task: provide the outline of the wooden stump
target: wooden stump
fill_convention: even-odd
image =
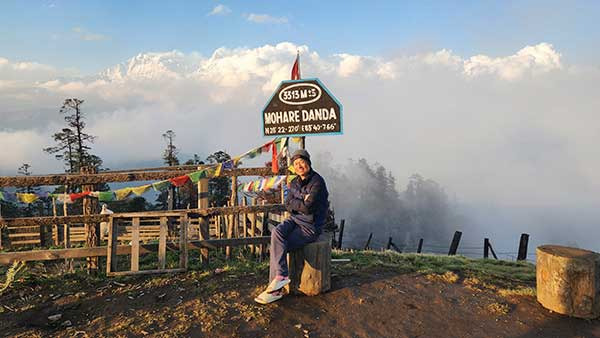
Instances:
[[[596,318],[600,316],[600,254],[591,251],[574,248],[552,245],[545,245],[537,248],[536,252],[537,256],[536,272],[537,286],[537,300],[545,307],[558,313],[581,318]]]
[[[305,246],[304,248],[288,253],[288,258],[289,276],[291,280],[286,289],[289,293],[300,294],[304,294],[310,296],[318,295],[329,290],[331,286],[331,233],[323,233],[318,240]]]

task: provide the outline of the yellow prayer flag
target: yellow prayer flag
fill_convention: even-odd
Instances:
[[[215,177],[216,177],[220,176],[222,168],[222,163],[219,163],[215,171],[214,176]]]
[[[145,185],[137,187],[131,188],[131,190],[136,196],[140,196],[144,193],[151,188],[152,185],[150,183],[149,185]]]
[[[125,188],[114,191],[115,195],[117,200],[122,200],[126,198],[132,192],[132,188],[128,188]]]
[[[277,176],[275,176],[268,179],[268,181],[266,183],[265,190],[268,190],[273,188],[274,184],[277,179]]]
[[[31,193],[16,193],[18,200],[24,203],[28,203],[27,204],[35,202],[38,198],[39,197],[35,194]]]

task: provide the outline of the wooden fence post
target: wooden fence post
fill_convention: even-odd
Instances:
[[[370,249],[369,248],[372,237],[373,233],[370,233],[370,234],[366,243],[364,247],[364,250]]]
[[[58,224],[54,224],[52,233],[53,235],[53,242],[55,246],[58,246],[59,244],[59,240],[60,236],[58,228]],[[56,198],[54,197],[52,197],[52,202],[53,216],[56,217],[57,215]]]
[[[342,244],[344,228],[345,224],[345,219],[342,219],[340,223],[340,230],[337,244],[337,248],[340,249],[342,248]]]
[[[208,208],[208,187],[209,179],[205,178],[203,178],[198,181],[197,187],[198,191],[198,207],[199,209],[203,209]],[[198,167],[198,171],[202,169],[202,167]]]
[[[390,250],[392,243],[392,237],[389,237],[386,249],[389,250]]]
[[[180,260],[179,268],[187,269],[188,265],[188,238],[187,233],[189,221],[188,223],[188,217],[189,216],[185,215],[180,217],[180,242],[179,248],[180,252],[179,256]]]
[[[463,232],[457,231],[456,230],[449,250],[448,255],[455,255],[457,251],[461,237],[462,233]]]
[[[199,220],[199,224],[200,240],[206,240],[210,239],[210,233],[209,229],[210,225],[210,221],[209,217],[200,217]],[[201,258],[202,262],[205,266],[208,265],[209,261],[209,255],[208,248],[203,248],[200,250],[201,254]]]
[[[484,238],[484,251],[483,258],[486,259],[489,257],[489,240],[488,238]]]
[[[64,223],[63,226],[64,245],[65,249],[70,248],[70,226],[68,223]],[[63,216],[67,216],[68,214],[68,208],[66,200],[68,199],[66,197],[68,189],[68,186],[65,186],[65,193],[64,191],[65,198],[63,204]],[[71,259],[65,259],[65,264],[69,265],[69,270],[72,271],[73,269],[73,260]]]
[[[498,259],[494,251],[490,241],[488,239],[488,244],[487,244],[490,251],[491,251],[492,255],[496,260]]]
[[[237,228],[238,222],[237,223],[238,218],[238,214],[233,214],[228,216],[227,233],[227,238],[229,239],[234,238],[237,232]],[[237,176],[232,176],[231,185],[231,193],[230,206],[238,206],[237,189]],[[231,252],[232,248],[228,245],[226,248],[226,259],[230,259]]]
[[[424,239],[422,238],[420,238],[419,241],[417,251],[417,253],[421,253],[422,252],[422,248]]]
[[[528,242],[529,238],[529,234],[523,233],[520,238],[519,248],[517,260],[526,260],[527,256]]]
[[[46,225],[40,225],[39,228],[39,235],[40,245],[43,249],[46,245],[46,229],[47,229]]]
[[[167,217],[162,216],[164,217],[160,217],[159,243],[158,250],[158,269],[165,269],[166,265],[166,246],[168,230],[168,222]]]
[[[255,211],[254,213],[249,214],[250,222],[250,237],[255,237],[257,227],[256,220],[257,216]],[[252,255],[254,255],[256,251],[256,247],[253,243],[251,246],[250,244],[250,251]],[[255,198],[251,198],[250,203],[252,206],[256,205],[256,200]]]
[[[98,235],[99,231],[99,225],[96,223],[84,223],[84,227],[86,236],[86,247],[95,247],[99,245],[99,239]],[[97,206],[97,200],[93,199],[89,196],[83,196],[83,215],[90,215],[98,213]],[[87,265],[87,269],[88,273],[98,272],[98,257],[86,257]],[[81,174],[96,174],[96,169],[90,166],[81,168]],[[90,192],[94,190],[94,185],[82,185],[82,192]]]
[[[114,219],[111,215],[108,224],[108,231],[109,229],[108,240],[107,263],[106,270],[107,276],[111,272],[117,272],[117,250],[118,244],[117,240],[118,230],[118,219]]]
[[[139,271],[139,267],[140,239],[140,218],[135,216],[132,220],[131,248],[131,268],[130,270],[135,272]]]

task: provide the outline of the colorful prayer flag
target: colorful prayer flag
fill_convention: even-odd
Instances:
[[[233,162],[232,160],[228,160],[228,161],[223,162],[222,168],[226,170],[232,170],[233,168]]]
[[[139,187],[131,188],[132,191],[136,196],[140,196],[144,193],[151,188],[152,185],[150,184],[146,185],[140,186]]]
[[[160,192],[166,191],[170,185],[170,182],[167,180],[163,180],[165,181],[161,181],[153,183],[152,186],[153,187],[155,191]]]
[[[188,176],[193,183],[197,183],[200,179],[208,177],[207,176],[207,171],[205,170],[201,170],[193,173],[188,174]]]
[[[183,185],[191,179],[186,175],[182,175],[184,176],[181,176],[169,179],[169,183],[170,181],[175,187],[179,187]]]
[[[29,204],[35,202],[37,199],[38,201],[38,196],[36,194],[30,193],[16,193],[17,198],[20,202]]]
[[[274,177],[269,178],[266,183],[264,188],[265,190],[269,190],[273,188],[275,184],[276,179],[277,181],[277,176],[272,176]]]
[[[274,186],[276,186],[280,185],[280,184],[285,178],[285,176],[278,176],[274,184]]]
[[[300,67],[299,50],[297,53],[297,57],[293,65],[291,72],[291,80],[300,80],[301,78],[300,71]]]
[[[260,185],[261,181],[259,180],[255,180],[257,181],[254,181],[253,187],[253,191],[255,192],[260,191]]]
[[[4,194],[1,190],[0,193],[0,200],[4,200]]]
[[[58,194],[57,193],[56,198],[59,203],[66,203],[68,204],[73,203],[73,202],[70,197],[70,195],[66,194]]]
[[[217,167],[214,173],[214,177],[219,177],[221,175],[222,167],[222,163],[219,163],[217,166]]]
[[[74,201],[80,198],[90,195],[91,192],[89,191],[83,191],[85,192],[78,193],[74,193],[70,194],[70,198],[73,202]]]
[[[279,152],[282,153],[287,144],[287,137],[282,137],[284,138],[279,139]]]
[[[117,200],[122,200],[129,196],[131,193],[131,188],[127,187],[128,188],[125,188],[114,191],[115,195]]]
[[[113,201],[114,199],[114,193],[111,191],[106,191],[102,192],[98,192],[98,200],[104,202]]]
[[[272,172],[276,174],[277,173],[279,172],[279,168],[277,154],[277,147],[275,143],[273,141],[272,146]]]

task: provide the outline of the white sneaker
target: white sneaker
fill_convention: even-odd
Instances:
[[[272,293],[265,290],[265,291],[260,294],[259,296],[254,299],[256,303],[264,304],[268,304],[278,300],[282,298],[284,295],[280,292]]]
[[[275,279],[271,281],[266,290],[268,292],[270,292],[278,290],[290,283],[290,280],[288,276],[286,279],[280,280]]]

